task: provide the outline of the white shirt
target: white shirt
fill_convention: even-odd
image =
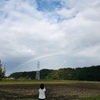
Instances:
[[[46,89],[45,88],[43,89],[39,89],[39,99],[45,99],[46,97],[45,98],[45,93]]]

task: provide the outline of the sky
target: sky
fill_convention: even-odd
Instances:
[[[40,62],[40,69],[54,69],[67,68],[86,67],[96,65],[100,65],[100,0],[0,0],[0,58],[4,67],[5,64],[6,68],[6,75],[9,75],[14,72],[27,71],[36,71],[37,69],[37,65],[38,59]]]

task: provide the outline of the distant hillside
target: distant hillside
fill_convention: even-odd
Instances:
[[[8,77],[11,77],[17,79],[35,79],[36,75],[36,71],[27,71],[29,72],[24,71],[26,72],[17,72],[13,73]],[[44,69],[42,70],[40,70],[40,78],[42,79],[46,79],[46,75],[47,77],[48,75],[49,74],[54,70]]]
[[[63,68],[56,70],[44,69],[40,70],[40,77],[41,79],[45,79],[60,80],[81,80],[96,81],[100,81],[100,65],[98,65],[96,66],[87,67],[79,68],[81,67],[77,68]],[[12,77],[16,79],[35,79],[36,75],[36,71],[31,71],[29,72],[17,72],[13,73],[8,77]]]

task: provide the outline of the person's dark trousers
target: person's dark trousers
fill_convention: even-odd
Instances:
[[[38,99],[41,100],[46,100],[44,99]]]

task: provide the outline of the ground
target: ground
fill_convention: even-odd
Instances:
[[[45,100],[74,100],[78,98],[80,98],[92,96],[100,95],[100,83],[73,83],[65,84],[67,83],[61,84],[50,84],[46,83],[45,85],[47,92],[46,90],[46,95],[47,99]],[[36,100],[38,98],[38,94],[39,84],[0,84],[0,100],[25,100],[22,98],[30,98],[30,100],[33,100],[31,99]]]

